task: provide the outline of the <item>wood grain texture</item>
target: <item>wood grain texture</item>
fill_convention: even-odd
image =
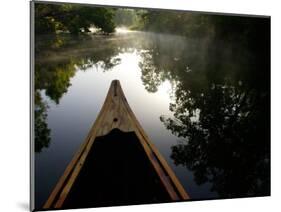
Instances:
[[[113,80],[110,87],[104,103],[100,112],[97,118],[83,143],[69,164],[43,207],[45,209],[54,208],[58,209],[63,208],[63,204],[81,169],[94,142],[96,137],[105,135],[115,128],[117,128],[125,132],[135,132],[144,150],[160,180],[171,198],[171,201],[188,200],[189,196],[177,178],[175,174],[166,161],[150,140],[136,118],[127,101],[123,92],[119,80]]]

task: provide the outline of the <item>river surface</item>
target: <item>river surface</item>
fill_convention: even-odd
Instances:
[[[189,39],[175,35],[127,31],[122,30],[113,35],[95,35],[81,39],[73,38],[51,40],[48,36],[35,38],[37,43],[35,61],[35,172],[36,208],[42,207],[59,178],[88,133],[102,106],[112,80],[116,79],[120,81],[128,102],[145,131],[172,168],[192,199],[205,199],[263,195],[268,194],[269,147],[268,134],[269,89],[267,83],[260,80],[270,72],[264,69],[259,72],[254,69],[251,52],[239,44],[231,44],[220,41],[213,41],[209,38]],[[254,179],[258,181],[249,186],[245,184]],[[263,73],[255,77],[248,77],[256,73]],[[39,45],[43,40],[48,47]],[[253,142],[242,143],[247,139]],[[260,130],[262,134],[253,134]],[[68,45],[61,45],[64,41]],[[237,189],[240,185],[244,189]],[[250,165],[255,168],[246,168]],[[254,122],[256,127],[252,130]]]

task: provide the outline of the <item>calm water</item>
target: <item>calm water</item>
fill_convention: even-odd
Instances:
[[[192,199],[202,199],[265,195],[269,194],[269,87],[268,83],[269,71],[269,59],[259,60],[260,55],[255,55],[243,45],[208,39],[188,39],[180,36],[141,32],[124,32],[109,36],[97,35],[90,38],[79,39],[69,38],[59,38],[53,41],[48,37],[37,37],[35,76],[35,124],[36,146],[35,172],[36,206],[40,208],[45,201],[69,162],[83,141],[100,110],[112,80],[119,79],[130,106],[148,135],[173,169]],[[39,45],[41,38],[48,44],[47,48]],[[57,47],[64,41],[69,45]]]

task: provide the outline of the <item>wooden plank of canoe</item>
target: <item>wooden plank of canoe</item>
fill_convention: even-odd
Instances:
[[[170,167],[162,156],[149,139],[145,132],[136,118],[127,101],[123,92],[119,81],[115,80],[112,82],[103,106],[97,118],[84,142],[66,169],[44,206],[45,209],[52,207],[57,208],[61,208],[83,165],[91,148],[96,137],[108,134],[112,129],[117,128],[125,132],[134,131],[142,145],[146,154],[151,162],[160,179],[170,196],[172,200],[186,200],[190,198]]]

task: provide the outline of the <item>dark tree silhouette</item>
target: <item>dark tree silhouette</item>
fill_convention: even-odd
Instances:
[[[177,102],[170,107],[174,114],[174,118],[161,118],[167,128],[174,134],[185,139],[186,141],[172,147],[172,158],[177,166],[181,164],[194,172],[196,183],[201,184],[207,182],[212,182],[212,190],[217,192],[222,197],[234,197],[264,195],[268,195],[270,190],[270,182],[269,163],[270,159],[269,138],[269,109],[267,104],[268,96],[253,90],[245,90],[241,87],[235,87],[226,84],[222,85],[212,85],[206,92],[194,96],[189,92],[181,92],[181,96],[177,96]]]

